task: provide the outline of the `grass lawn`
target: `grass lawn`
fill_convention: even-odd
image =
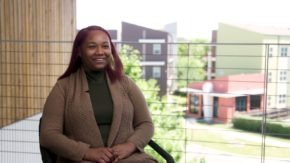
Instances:
[[[202,147],[201,149],[217,151],[220,153],[226,153],[224,154],[243,156],[261,157],[261,153],[263,153],[262,143],[263,139],[262,135],[258,133],[253,133],[241,130],[234,129],[231,124],[212,124],[204,123],[197,121],[188,126],[185,128],[181,127],[181,125],[179,129],[176,129],[172,132],[179,132],[186,133],[186,141],[187,145],[192,145],[193,149],[197,149],[194,147]],[[290,161],[290,140],[288,139],[279,138],[267,136],[265,140],[265,154],[267,158],[279,158],[284,159]],[[172,113],[178,115],[178,113],[183,114],[186,107],[186,97],[178,96],[170,96],[170,104],[165,107]],[[185,139],[180,137],[178,141],[185,142]],[[166,137],[169,135],[168,133],[161,137]],[[201,152],[206,152],[208,151],[198,151]],[[184,118],[184,122],[186,121]]]
[[[262,138],[261,134],[253,133],[247,133],[249,132],[234,129],[229,125],[221,124],[215,125],[196,123],[192,125],[194,128],[187,132],[187,138],[190,143],[197,144],[209,148],[225,152],[225,153],[241,155],[257,156],[261,156],[262,148]],[[265,140],[266,144],[265,153],[266,151],[266,157],[285,158],[290,158],[290,140],[288,139],[276,138],[267,136]]]

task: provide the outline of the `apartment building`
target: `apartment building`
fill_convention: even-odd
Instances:
[[[167,90],[167,71],[168,57],[167,59],[168,53],[168,39],[169,35],[168,32],[157,30],[152,29],[125,22],[122,22],[121,43],[129,45],[137,49],[138,49],[141,55],[141,64],[143,72],[143,77],[146,79],[156,79],[160,88],[159,95],[165,95]]]
[[[265,27],[261,27],[249,25],[240,25],[220,23],[217,31],[213,33],[213,44],[215,44],[211,50],[214,59],[210,60],[212,67],[216,69],[209,77],[207,81],[199,83],[192,83],[188,85],[190,92],[188,95],[188,112],[196,112],[199,116],[203,116],[205,105],[203,100],[207,98],[211,102],[208,107],[211,111],[210,116],[226,120],[230,120],[235,111],[250,112],[259,110],[262,111],[265,107],[268,111],[283,110],[289,110],[290,106],[290,84],[290,80],[289,76],[290,72],[290,59],[289,55],[290,45],[290,28]],[[213,89],[208,92],[204,91],[202,87],[209,83]],[[225,105],[228,109],[222,109]],[[225,87],[222,91],[220,87]],[[225,101],[230,101],[225,104]],[[213,80],[213,75],[215,76]]]
[[[266,74],[267,80],[267,108],[287,108],[290,104],[290,100],[289,96],[290,88],[289,84],[290,80],[289,76],[290,60],[289,54],[290,48],[290,28],[266,27],[262,27],[250,25],[237,25],[222,23],[220,23],[218,28],[217,37],[217,43],[230,43],[233,45],[218,45],[216,51],[216,76],[224,76],[236,74],[262,73]]]

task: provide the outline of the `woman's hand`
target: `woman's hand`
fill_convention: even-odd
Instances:
[[[113,150],[110,148],[90,148],[85,154],[83,160],[91,161],[93,162],[106,163],[111,162],[115,160],[115,158],[113,154]]]
[[[117,162],[118,160],[123,159],[129,156],[136,151],[136,147],[133,143],[127,142],[128,143],[119,144],[113,147],[112,146],[113,153],[115,157],[115,160],[112,162]]]

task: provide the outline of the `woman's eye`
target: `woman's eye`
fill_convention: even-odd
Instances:
[[[92,49],[96,47],[95,45],[89,45],[88,48]]]

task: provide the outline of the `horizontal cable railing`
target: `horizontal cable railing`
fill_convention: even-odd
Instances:
[[[132,65],[131,69],[142,69],[142,74],[137,78],[131,77],[137,83],[142,80],[147,81],[151,79],[157,81],[153,87],[140,87],[144,94],[150,96],[147,101],[155,126],[155,133],[153,139],[173,155],[177,162],[232,162],[238,159],[247,162],[290,162],[290,135],[289,131],[290,121],[290,87],[289,68],[290,44],[228,43],[161,43],[161,48],[154,52],[152,43],[122,42],[114,42],[120,53],[124,45],[129,45],[136,49],[139,47],[140,65]],[[1,157],[0,162],[21,162],[25,160],[32,162],[41,162],[39,152],[38,125],[44,103],[48,94],[60,75],[64,72],[70,59],[72,42],[68,41],[8,40],[0,40],[0,123],[1,127],[0,134],[0,153]],[[287,54],[281,53],[281,47],[288,47]],[[212,83],[207,88],[211,90],[206,90],[205,83]],[[145,48],[140,46],[146,44]]]

